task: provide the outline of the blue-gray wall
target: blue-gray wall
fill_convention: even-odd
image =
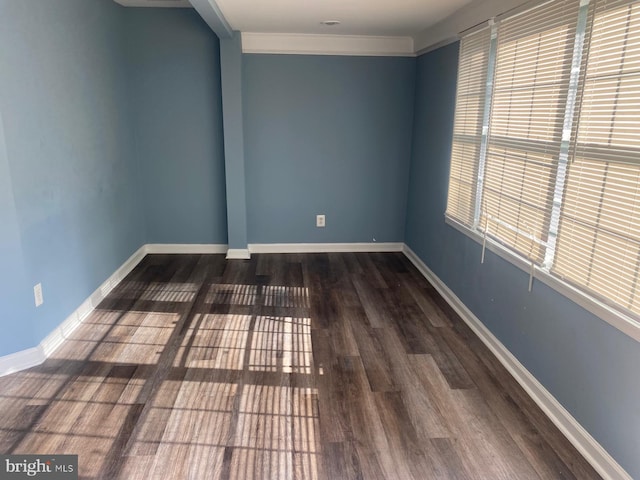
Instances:
[[[244,54],[244,122],[248,231],[249,243],[353,242],[398,242],[403,240],[405,220],[407,182],[413,109],[415,58],[401,58]],[[315,214],[326,214],[326,228],[315,228]]]
[[[125,9],[111,0],[61,0],[33,3],[18,0],[0,0],[0,55],[0,244],[1,356],[35,346],[79,305],[143,243],[226,243],[226,214],[218,39],[192,9]],[[32,286],[41,281],[46,302],[38,309],[33,305]]]
[[[223,38],[220,43],[221,85],[223,100],[224,145],[227,199],[228,239],[229,249],[247,249],[247,219],[244,141],[242,80],[243,74],[243,58],[241,36],[240,32],[234,32],[230,38]]]
[[[0,113],[4,130],[4,145],[0,145],[0,189],[0,217],[2,221],[2,249],[0,253],[0,288],[2,296],[0,355],[34,346],[59,324],[130,255],[142,244],[142,233],[139,227],[141,213],[135,193],[135,173],[127,103],[125,64],[122,53],[121,7],[110,1],[92,0],[62,0],[33,3],[20,0],[0,0]],[[42,282],[45,304],[37,309],[33,306],[32,285]]]
[[[36,343],[31,316],[33,304],[29,293],[31,288],[26,275],[19,228],[5,141],[1,106],[0,108],[0,261],[0,326],[4,334],[0,337],[0,355],[31,347]]]
[[[193,9],[165,9],[129,8],[125,10],[126,26],[126,47],[130,84],[130,108],[140,173],[139,187],[146,225],[146,243],[188,243],[227,244],[227,230],[220,74],[219,42],[216,36]]]
[[[458,44],[452,44],[418,58],[413,143],[406,230],[406,242],[435,274],[439,276],[492,332],[634,478],[640,478],[640,459],[638,452],[640,441],[640,376],[637,371],[640,360],[640,344],[541,283],[536,281],[532,292],[528,293],[528,275],[489,251],[484,264],[480,264],[481,246],[444,223],[456,84]]]

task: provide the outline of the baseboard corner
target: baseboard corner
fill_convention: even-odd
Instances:
[[[251,258],[251,253],[249,249],[248,248],[244,249],[231,249],[231,248],[227,250],[226,255],[226,259],[246,260]]]

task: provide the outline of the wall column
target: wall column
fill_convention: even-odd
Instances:
[[[227,258],[238,259],[245,259],[251,257],[248,248],[245,173],[242,90],[242,52],[241,37],[239,32],[234,32],[230,38],[220,38],[221,79],[223,115],[226,180],[227,217],[228,231],[228,247]]]

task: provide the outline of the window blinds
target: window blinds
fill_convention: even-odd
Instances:
[[[473,224],[477,177],[477,171],[482,135],[482,128],[486,91],[486,85],[489,51],[490,29],[486,27],[464,37],[461,41],[454,125],[451,159],[450,179],[446,214],[469,227]]]
[[[491,110],[480,228],[485,229],[487,234],[539,264],[543,261],[546,247],[556,175],[561,147],[566,103],[569,89],[579,3],[573,0],[547,2],[523,13],[503,20],[499,24],[495,74]]]
[[[628,313],[640,314],[640,2],[636,0],[550,0],[463,37],[461,47],[447,217],[504,245],[545,271],[598,299]]]
[[[627,0],[601,0],[596,2],[583,86],[577,110],[576,139],[569,168],[560,223],[556,257],[552,272],[600,297],[640,314],[640,297],[638,290],[640,255],[640,2]]]

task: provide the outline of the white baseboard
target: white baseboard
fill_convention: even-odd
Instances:
[[[226,253],[226,259],[250,259],[250,257],[251,253],[249,249],[228,249]]]
[[[6,375],[30,368],[41,364],[46,358],[46,357],[40,344],[36,347],[33,347],[0,357],[0,376]]]
[[[62,343],[84,320],[97,306],[135,267],[144,257],[147,254],[145,246],[141,247],[132,255],[102,284],[68,317],[45,338],[40,344],[46,358],[57,349]]]
[[[370,243],[302,243],[280,244],[249,244],[248,248],[251,253],[321,253],[344,252],[399,252],[403,251],[403,243],[381,243],[374,242]]]
[[[228,248],[226,244],[147,244],[145,247],[145,253],[152,254],[223,254],[227,253]]]
[[[125,278],[146,255],[146,246],[142,246],[128,259],[70,315],[45,338],[38,346],[0,357],[0,376],[2,376],[39,365],[59,347],[62,343],[112,290],[121,280]]]
[[[614,480],[632,480],[632,478],[560,403],[517,359],[437,276],[424,263],[411,248],[405,244],[403,250],[406,256],[475,333],[523,388],[527,393],[574,446],[603,478]]]

